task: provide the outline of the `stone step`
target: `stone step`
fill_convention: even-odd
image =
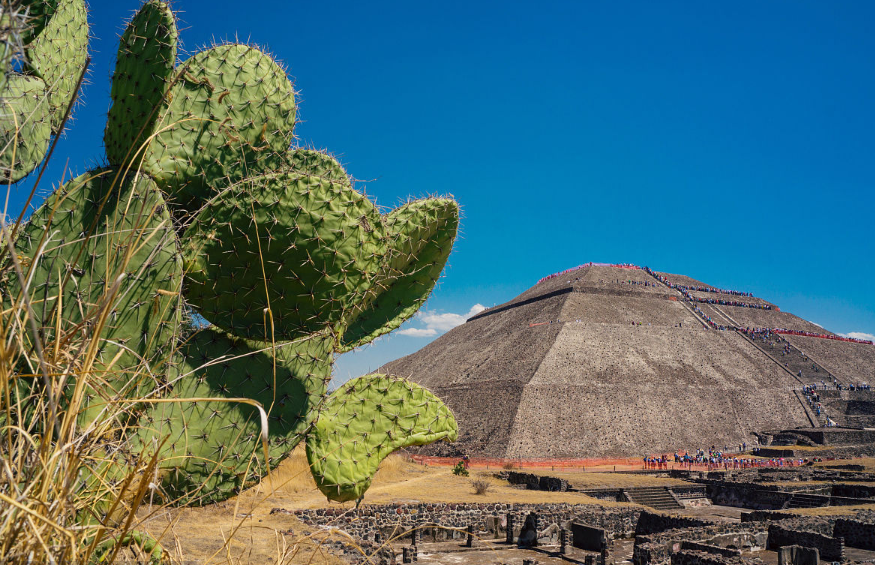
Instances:
[[[822,498],[817,497],[800,493],[792,495],[791,499],[783,506],[786,508],[816,508],[825,506],[824,501]]]
[[[626,493],[633,502],[661,510],[669,510],[683,508],[672,496],[665,487],[641,487],[643,488],[626,489]]]

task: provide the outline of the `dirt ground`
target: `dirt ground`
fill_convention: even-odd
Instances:
[[[325,543],[344,538],[339,532],[322,529],[310,529],[291,515],[283,513],[270,514],[275,507],[289,510],[326,507],[352,508],[354,503],[330,503],[317,489],[308,469],[303,451],[299,449],[261,484],[224,503],[198,508],[178,509],[144,508],[140,514],[143,529],[159,540],[173,562],[197,565],[211,563],[250,564],[260,563],[283,564],[341,564],[340,560],[326,550]],[[613,506],[621,503],[600,501],[578,493],[531,491],[512,487],[493,476],[497,470],[471,469],[469,477],[454,476],[448,467],[423,466],[399,456],[390,456],[383,463],[364,499],[363,504],[414,503],[418,502],[503,503],[535,503],[564,502]],[[669,486],[681,482],[671,479],[578,470],[552,473],[541,468],[530,471],[564,478],[579,488],[646,486]],[[486,481],[489,486],[484,494],[477,495],[472,484],[475,480]]]
[[[354,503],[330,503],[317,489],[312,479],[302,449],[297,451],[261,484],[226,502],[201,508],[167,509],[146,506],[139,514],[143,522],[138,529],[144,529],[160,541],[172,562],[196,565],[211,563],[240,565],[254,563],[317,565],[342,565],[342,561],[326,548],[334,540],[346,539],[340,531],[308,527],[287,513],[270,514],[272,509],[279,508],[286,510],[327,507],[352,508]],[[454,476],[449,467],[420,465],[400,456],[390,456],[382,465],[362,504],[382,504],[426,502],[495,503],[535,503],[564,502],[615,506],[623,503],[600,501],[579,493],[532,491],[515,488],[493,476],[499,469],[471,469],[469,477]],[[643,475],[610,472],[612,466],[599,473],[589,469],[527,469],[523,467],[514,470],[564,478],[577,488],[625,488],[651,486],[671,486],[684,483],[680,480]],[[792,511],[807,514],[842,513],[851,512],[859,507],[829,507]],[[476,480],[485,481],[489,486],[484,494],[476,494],[472,483]],[[875,470],[875,459],[855,459],[853,463]],[[737,520],[738,509],[730,509],[722,519]],[[849,461],[836,461],[817,464],[823,466],[845,464]],[[714,514],[715,508],[706,511]]]

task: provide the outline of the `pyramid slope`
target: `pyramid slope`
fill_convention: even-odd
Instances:
[[[785,337],[789,342],[823,366],[843,382],[858,384],[863,383],[875,386],[875,346],[858,343],[853,343],[790,335]]]
[[[558,318],[569,292],[551,296],[549,292],[531,303],[521,300],[489,310],[489,315],[474,319],[453,330],[414,354],[400,359],[379,370],[405,376],[426,387],[443,399],[453,399],[449,404],[459,424],[460,440],[454,444],[438,443],[431,449],[439,454],[456,454],[461,445],[473,453],[497,457],[504,456],[525,384],[531,379],[561,329],[561,324],[546,324],[530,328],[529,324],[538,317]]]
[[[826,332],[814,324],[782,311],[761,309],[773,305],[755,297],[696,291],[693,297],[744,302],[761,308],[688,302],[683,293],[662,283],[646,271],[593,264],[543,280],[514,299],[482,313],[413,354],[393,362],[379,370],[405,375],[436,392],[456,414],[461,432],[457,444],[425,448],[430,453],[525,458],[639,456],[643,454],[751,442],[753,431],[814,425],[818,422],[796,390],[806,383],[742,333],[713,329],[696,309],[711,317],[716,324]],[[810,352],[833,364],[836,374],[870,370],[875,348],[824,339],[787,337],[817,341]],[[669,274],[670,283],[701,287],[710,286],[687,276]],[[849,358],[842,350],[857,352]]]
[[[742,307],[724,306],[718,306],[713,310],[724,313],[741,327],[762,328],[780,328],[817,333],[833,334],[819,326],[787,312],[772,310],[762,310]]]
[[[737,334],[702,329],[567,323],[522,395],[507,457],[600,457],[642,455],[646,452],[672,452],[682,446],[701,447],[749,442],[752,431],[810,425],[795,396],[788,404],[788,387],[800,384]]]

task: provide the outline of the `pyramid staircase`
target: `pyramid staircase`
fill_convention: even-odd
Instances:
[[[673,510],[682,509],[683,507],[672,495],[666,487],[645,487],[641,488],[624,489],[624,491],[631,502],[650,507],[659,510]]]
[[[815,362],[794,346],[788,343],[786,339],[778,334],[773,334],[767,339],[759,338],[755,339],[757,345],[768,353],[805,384],[819,384],[823,381],[832,386],[832,380],[830,372]]]
[[[783,506],[784,509],[800,508],[816,508],[825,506],[823,503],[823,497],[800,493],[794,493],[788,501]]]

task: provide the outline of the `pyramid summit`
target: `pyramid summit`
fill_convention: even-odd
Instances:
[[[460,426],[459,442],[426,447],[431,454],[513,458],[570,458],[630,456],[753,442],[755,431],[829,426],[875,426],[875,403],[859,384],[875,380],[875,344],[839,336],[746,292],[716,288],[686,276],[653,271],[645,267],[589,263],[545,278],[512,300],[486,310],[412,354],[385,365],[379,371],[406,376],[435,392],[454,411]],[[829,383],[847,389],[825,391],[819,405],[804,387]]]

